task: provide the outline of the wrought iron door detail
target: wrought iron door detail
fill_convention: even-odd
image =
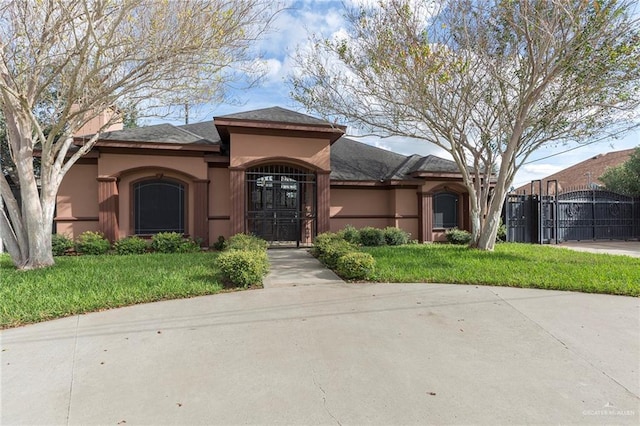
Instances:
[[[247,192],[247,202],[246,229],[251,233],[272,242],[310,243],[315,235],[316,223],[316,176],[313,172],[286,165],[267,165],[255,167],[246,172]]]

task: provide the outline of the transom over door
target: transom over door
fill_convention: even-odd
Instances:
[[[310,242],[315,234],[315,216],[316,184],[315,173],[285,165],[270,165],[257,167],[249,170],[246,177],[248,198],[246,220],[248,232],[252,233],[271,242],[294,242],[298,245],[302,242]]]

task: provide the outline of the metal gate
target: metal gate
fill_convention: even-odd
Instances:
[[[246,172],[247,192],[247,205],[246,222],[248,231],[272,243],[280,242],[295,243],[298,247],[301,243],[310,243],[315,235],[316,223],[316,176],[313,172],[286,165],[267,165],[253,168]]]
[[[603,189],[581,189],[558,193],[548,185],[547,195],[531,194],[533,195],[509,194],[505,202],[504,219],[507,229],[507,241],[537,243],[555,243],[574,240],[626,240],[640,238],[640,200]]]

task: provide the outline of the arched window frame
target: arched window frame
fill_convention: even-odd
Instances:
[[[153,235],[160,232],[177,232],[183,234],[187,234],[188,226],[188,201],[189,185],[185,182],[179,179],[168,177],[161,174],[153,176],[145,177],[131,182],[130,187],[130,202],[131,210],[130,223],[131,233],[137,235]],[[181,194],[179,219],[178,226],[174,227],[157,228],[152,230],[147,227],[140,226],[139,221],[139,211],[138,188],[142,185],[154,182],[164,182],[180,188],[179,194]]]
[[[460,228],[460,217],[459,210],[460,206],[459,193],[446,190],[438,192],[433,195],[433,229],[443,229]],[[451,214],[451,204],[448,203],[453,203],[453,214]],[[448,212],[443,210],[445,206],[449,207]],[[442,216],[438,218],[438,214],[442,214]],[[443,216],[448,213],[447,217]]]

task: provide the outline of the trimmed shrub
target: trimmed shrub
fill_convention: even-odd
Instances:
[[[357,229],[351,225],[346,225],[340,232],[340,234],[344,240],[345,240],[353,244],[358,245],[360,244],[360,233],[358,229]]]
[[[375,260],[369,253],[355,252],[350,252],[340,257],[337,262],[336,271],[339,275],[346,279],[355,280],[364,280],[372,277],[375,267]]]
[[[223,250],[227,247],[227,243],[224,236],[220,235],[215,243],[212,244],[212,248],[218,251],[222,251]]]
[[[452,244],[456,244],[460,245],[469,244],[471,240],[471,234],[467,231],[454,228],[446,231],[445,236],[448,242]]]
[[[317,235],[314,240],[314,244],[312,249],[312,253],[315,257],[319,257],[324,252],[325,248],[331,244],[336,241],[342,240],[342,236],[338,233],[326,232]]]
[[[383,231],[386,244],[391,246],[395,246],[407,244],[410,238],[410,234],[403,230],[399,228],[395,227],[386,227]]]
[[[367,246],[381,246],[385,245],[385,235],[383,230],[377,228],[369,227],[364,228],[360,229],[360,241],[362,245]]]
[[[87,255],[101,255],[107,253],[112,245],[110,243],[101,232],[86,231],[78,236],[75,243],[76,252]]]
[[[253,235],[238,233],[229,238],[227,246],[227,250],[238,250],[261,251],[266,250],[268,246],[268,242],[265,240]]]
[[[251,249],[247,250],[241,250],[235,249],[226,251],[220,254],[217,259],[217,264],[221,271],[224,281],[231,283],[237,286],[247,287],[253,284],[257,284],[261,283],[263,278],[268,272],[269,268],[269,264],[266,251],[260,251]]]
[[[179,252],[180,248],[183,243],[184,239],[182,234],[174,232],[161,232],[153,235],[151,242],[151,247],[155,252],[162,253],[174,253]]]
[[[53,234],[51,242],[52,242],[52,250],[53,256],[61,256],[66,254],[70,250],[74,248],[74,242],[68,237],[64,235],[58,234]]]
[[[135,236],[129,236],[114,242],[114,248],[115,252],[120,255],[142,254],[147,251],[148,246],[147,242],[143,239],[139,237]]]
[[[192,253],[201,251],[200,240],[196,240],[189,238],[183,238],[183,239],[177,250],[178,253]]]
[[[325,265],[331,269],[336,269],[338,260],[340,257],[351,252],[357,251],[357,246],[354,245],[342,239],[338,239],[333,241],[332,241],[323,246],[322,250],[318,257]]]

